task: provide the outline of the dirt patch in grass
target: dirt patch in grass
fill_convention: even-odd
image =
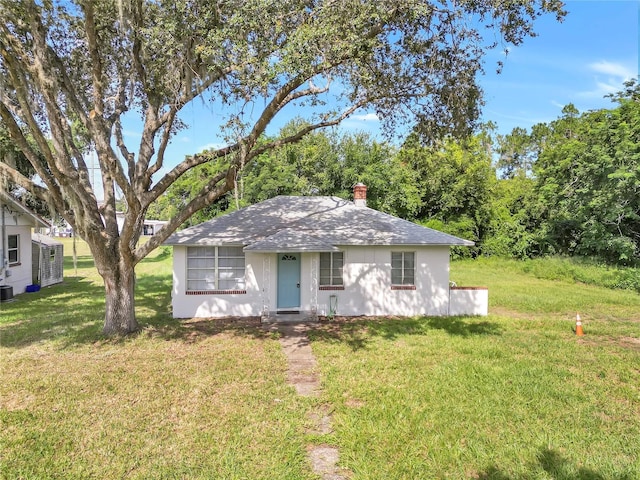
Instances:
[[[636,349],[640,349],[640,338],[628,337],[624,337],[619,340],[622,344],[631,346]]]
[[[366,403],[362,400],[357,398],[354,398],[350,397],[345,400],[345,406],[346,406],[350,408],[362,408],[365,404]]]
[[[584,336],[581,340],[582,344],[594,346],[615,346],[637,351],[640,351],[640,338],[631,337],[625,336],[621,337],[605,336],[607,337],[602,336],[595,338],[593,337],[589,338]]]

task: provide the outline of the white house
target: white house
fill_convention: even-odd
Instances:
[[[8,299],[15,294],[23,293],[28,285],[32,284],[32,228],[48,228],[49,224],[45,221],[4,192],[0,191],[0,289],[4,300]]]
[[[297,313],[305,317],[330,316],[390,315],[399,316],[431,315],[487,315],[487,289],[464,289],[451,293],[449,282],[449,250],[452,245],[469,246],[473,243],[366,207],[366,186],[359,184],[354,187],[354,202],[334,197],[307,197],[279,196],[173,234],[165,243],[174,247],[172,304],[174,318],[241,316],[260,316],[265,319],[288,313]]]

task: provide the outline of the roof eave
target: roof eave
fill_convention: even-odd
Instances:
[[[51,225],[34,212],[33,212],[24,206],[9,195],[1,191],[0,192],[0,203],[4,203],[18,210],[23,214],[31,218],[34,222],[33,228],[37,228],[39,227],[46,228],[50,228]]]
[[[261,247],[252,248],[249,246],[244,248],[244,252],[257,253],[318,253],[337,252],[341,250],[337,247],[332,246],[320,247],[316,247],[312,246],[308,247],[285,246]]]

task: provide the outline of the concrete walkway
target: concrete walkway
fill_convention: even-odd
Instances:
[[[308,323],[273,323],[266,328],[280,333],[280,342],[288,361],[287,378],[288,383],[294,386],[298,395],[308,397],[319,397],[321,393],[321,385],[317,368],[317,362],[313,354],[307,334],[309,328]],[[338,449],[329,445],[323,444],[321,445],[310,445],[307,449],[308,458],[314,472],[324,480],[345,480],[349,478],[348,472],[338,467],[339,455]],[[330,408],[326,406],[321,406],[309,414],[310,427],[307,432],[318,435],[326,435],[332,433]]]

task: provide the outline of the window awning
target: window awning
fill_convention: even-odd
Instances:
[[[265,238],[249,245],[244,248],[245,252],[265,253],[288,252],[325,252],[340,251],[336,246],[329,244],[306,232],[292,229],[284,229],[271,236]]]

